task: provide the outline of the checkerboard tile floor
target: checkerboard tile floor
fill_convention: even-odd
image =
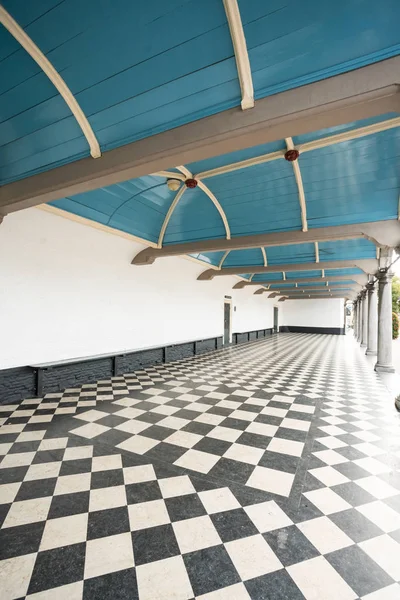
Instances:
[[[36,399],[0,406],[0,597],[5,600],[99,599],[178,600],[398,600],[400,596],[400,418],[379,376],[373,373],[351,338],[287,334],[142,371]]]

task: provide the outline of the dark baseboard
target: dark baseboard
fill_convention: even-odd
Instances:
[[[313,327],[291,326],[280,326],[279,331],[282,333],[288,332],[295,333],[303,333],[320,334],[345,335],[345,328],[319,327]]]
[[[215,337],[111,355],[56,362],[52,364],[26,366],[0,370],[0,404],[4,404],[34,397],[41,397],[48,393],[56,392],[101,380],[172,361],[180,360],[222,348],[223,344],[222,336]],[[270,334],[273,330],[265,329],[250,332],[233,334],[232,344],[237,344],[263,338]]]

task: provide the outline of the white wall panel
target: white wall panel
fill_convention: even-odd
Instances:
[[[0,368],[54,361],[116,352],[222,335],[224,295],[230,295],[236,309],[233,313],[233,332],[239,332],[272,327],[274,302],[263,296],[253,296],[254,288],[231,290],[237,278],[231,277],[217,278],[213,281],[197,282],[196,277],[206,267],[182,258],[163,259],[148,267],[135,267],[130,265],[131,258],[143,247],[134,242],[38,209],[33,208],[6,216],[0,229]]]
[[[288,300],[283,303],[283,320],[281,324],[289,326],[316,327],[331,327],[338,328],[343,327],[344,321],[344,299],[333,299]]]

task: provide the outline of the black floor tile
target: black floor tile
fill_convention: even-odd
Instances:
[[[83,579],[85,555],[85,543],[80,543],[38,553],[28,590],[29,594],[57,587]]]
[[[161,491],[159,485],[157,481],[150,481],[134,484],[129,484],[125,486],[126,491],[126,495],[128,504],[133,504],[151,501],[162,498]]]
[[[255,535],[259,533],[253,523],[242,508],[235,509],[214,514],[210,516],[223,542],[228,542],[237,539],[247,537],[251,535]]]
[[[48,515],[49,519],[57,518],[88,512],[89,508],[89,491],[84,491],[68,494],[59,495],[53,497]]]
[[[282,569],[257,578],[251,579],[245,582],[245,586],[250,596],[251,600],[305,600],[304,596],[289,575],[286,570]]]
[[[132,536],[135,564],[136,566],[147,563],[160,560],[180,554],[180,552],[173,529],[171,524],[161,525],[162,526],[153,527],[133,532]]]
[[[293,564],[314,558],[320,554],[317,550],[295,525],[265,533],[264,537],[278,558],[285,567],[289,566]]]
[[[197,494],[187,494],[187,495],[166,499],[165,502],[171,521],[174,522],[197,517],[206,514],[206,511]]]
[[[393,581],[386,572],[381,569],[378,564],[374,561],[360,548],[356,545],[327,554],[325,557],[329,562],[341,576],[359,596],[364,596],[393,583]]]
[[[116,508],[92,512],[89,513],[88,520],[87,538],[88,540],[129,532],[130,528],[128,510],[126,506]]]
[[[15,501],[19,501],[43,497],[47,497],[52,496],[56,485],[57,479],[55,478],[50,478],[48,479],[43,479],[23,482],[20,487],[16,496]]]
[[[357,510],[355,509],[351,509],[344,511],[335,513],[330,515],[330,519],[348,535],[354,542],[358,543],[372,538],[377,536],[382,535],[382,530],[373,523]]]
[[[83,595],[83,600],[139,600],[137,587],[136,572],[134,568],[116,572],[89,579],[84,582]]]
[[[5,528],[0,531],[0,560],[37,552],[39,548],[45,524],[45,522],[38,522],[20,526]]]
[[[221,545],[186,554],[183,557],[188,574],[195,596],[199,596],[234,584],[239,582],[240,578],[225,548]]]

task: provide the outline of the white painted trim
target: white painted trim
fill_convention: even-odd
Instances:
[[[297,148],[301,154],[310,151],[339,143],[366,136],[383,131],[398,127],[400,126],[400,117],[386,120],[376,124],[351,130],[340,134],[330,136],[316,140],[311,141],[297,146]],[[266,154],[227,165],[207,171],[199,173],[195,178],[207,178],[212,177],[272,161],[284,158],[284,151],[278,151]]]
[[[260,247],[263,257],[264,262],[264,266],[268,266],[266,251],[264,247]]]
[[[315,250],[315,259],[316,263],[320,263],[319,250],[318,242],[314,242]]]
[[[111,227],[69,212],[48,204],[42,204],[35,207],[33,207],[44,211],[55,214],[61,217],[81,224],[131,241],[137,242],[147,247],[158,248],[157,244],[140,237],[115,229]],[[202,262],[202,263],[204,267],[204,262]]]
[[[226,239],[231,239],[231,234],[229,224],[225,213],[222,207],[219,202],[215,196],[204,183],[196,178],[198,182],[198,187],[204,191],[214,204],[218,211],[221,217],[225,227],[226,235]]]
[[[160,248],[162,247],[165,232],[171,217],[174,210],[179,201],[187,188],[184,184],[178,191],[175,196],[169,208],[161,228],[158,241],[157,247]]]
[[[221,269],[224,262],[230,252],[230,250],[226,250],[219,263],[218,268]]]
[[[283,154],[282,151],[276,151],[276,152],[265,154],[260,156],[230,164],[217,168],[202,172],[196,175],[196,179],[203,179],[212,177],[238,170],[272,161],[283,158]]]
[[[325,269],[322,269],[322,278],[325,278]]]
[[[231,36],[235,57],[239,81],[242,95],[241,108],[244,110],[254,107],[254,93],[251,70],[250,64],[244,32],[237,0],[223,0],[223,2]]]
[[[298,190],[299,200],[301,215],[302,227],[302,231],[304,232],[308,231],[307,217],[306,202],[304,189],[302,179],[299,163],[300,161],[296,160],[291,163],[292,165],[295,178]],[[288,150],[294,149],[293,139],[291,137],[285,138],[285,142]]]
[[[183,181],[186,179],[184,175],[180,173],[173,172],[167,171],[160,171],[158,172],[153,173],[150,175],[155,176],[164,177],[168,179],[177,179]]]
[[[191,172],[183,165],[179,166],[177,166],[176,169],[177,169],[184,175],[185,179],[189,178],[193,178],[193,176]]]
[[[283,271],[282,273],[283,277],[283,280],[286,281],[286,272]]]
[[[99,158],[101,154],[100,146],[89,122],[72,93],[60,75],[39,48],[6,10],[1,4],[0,6],[0,21],[9,32],[20,44],[44,72],[61,95],[71,111],[82,131],[90,147],[90,153],[93,158]]]
[[[379,122],[368,126],[362,127],[309,142],[297,146],[297,148],[301,153],[348,141],[394,128],[400,126],[400,117],[397,117]]]

